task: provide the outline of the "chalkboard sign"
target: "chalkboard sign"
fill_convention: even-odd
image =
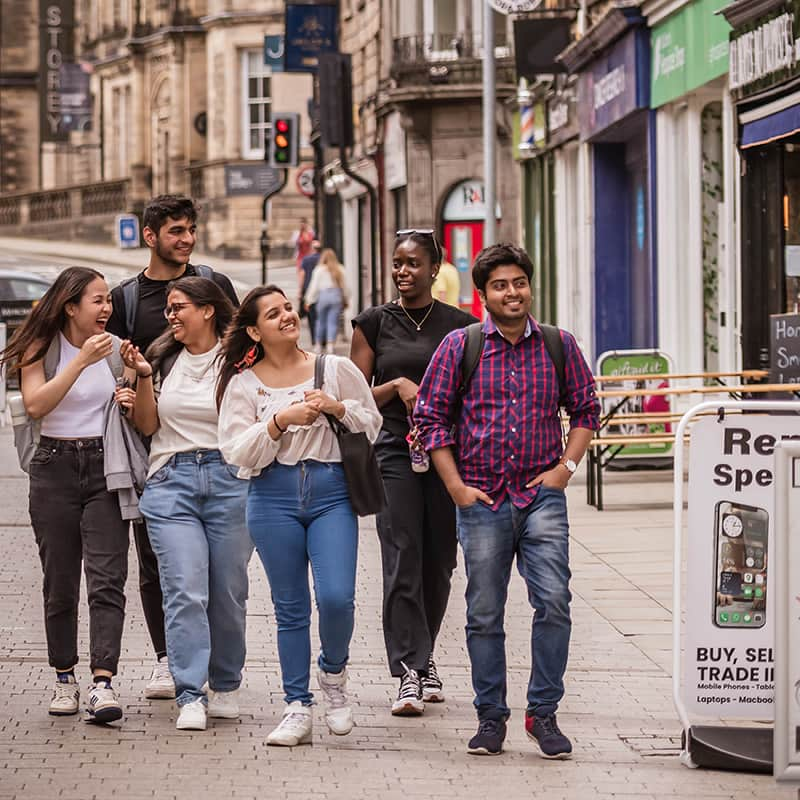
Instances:
[[[800,314],[770,315],[770,383],[789,383],[800,382]]]

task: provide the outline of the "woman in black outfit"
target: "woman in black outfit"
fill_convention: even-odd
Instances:
[[[433,299],[431,288],[441,263],[441,249],[432,230],[398,231],[393,257],[392,274],[400,299],[366,310],[354,319],[351,358],[373,386],[373,395],[383,417],[382,429],[375,446],[388,498],[388,507],[377,516],[383,568],[383,629],[391,674],[400,679],[400,690],[391,710],[394,715],[422,715],[425,701],[440,702],[445,699],[433,656],[434,644],[446,609],[457,547],[454,505],[433,467],[423,471],[425,463],[412,463],[408,442],[409,422],[416,400],[417,390],[432,355],[447,333],[476,321],[471,315]]]

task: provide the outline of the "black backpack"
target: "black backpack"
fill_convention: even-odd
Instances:
[[[461,381],[458,389],[460,403],[462,403],[472,377],[481,357],[485,340],[485,334],[482,328],[482,323],[474,323],[465,327],[466,339],[461,364]],[[565,357],[563,343],[558,327],[542,323],[538,323],[543,335],[544,344],[549,356],[555,367],[559,388],[559,407],[564,407],[567,395],[565,368]]]

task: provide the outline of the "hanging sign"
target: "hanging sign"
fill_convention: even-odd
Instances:
[[[497,11],[506,15],[531,11],[535,10],[540,4],[542,0],[489,0],[489,4]]]

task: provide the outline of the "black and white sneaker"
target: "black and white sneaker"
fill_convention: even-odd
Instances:
[[[433,652],[429,657],[427,669],[427,675],[421,678],[424,702],[437,703],[444,702],[445,698],[443,691],[443,685],[438,673],[436,665],[433,656]]]
[[[400,680],[400,687],[397,698],[392,704],[391,713],[396,716],[418,716],[424,713],[423,691],[420,677],[416,670],[410,669],[401,661],[402,666],[406,671]]]
[[[92,686],[89,692],[89,697],[85,715],[85,721],[105,724],[118,720],[122,718],[123,712],[115,691],[111,685],[103,681],[99,681]]]

